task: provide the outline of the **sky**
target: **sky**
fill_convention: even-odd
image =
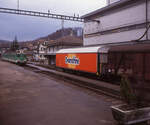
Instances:
[[[13,40],[15,36],[16,35],[19,41],[23,41],[32,40],[43,36],[47,36],[48,34],[52,33],[61,28],[61,20],[44,18],[39,17],[35,17],[18,15],[0,13],[0,39],[7,40]],[[19,0],[19,10],[20,9],[30,10],[35,11],[48,12],[49,9],[51,13],[58,14],[68,15],[70,16],[77,15],[81,16],[105,6],[106,4],[106,0]],[[18,0],[0,0],[0,7],[11,8],[17,9],[17,2]],[[65,28],[70,27],[83,27],[83,23],[79,22],[68,21],[64,21],[64,26]]]

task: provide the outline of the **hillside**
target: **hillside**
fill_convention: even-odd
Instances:
[[[0,40],[0,47],[9,47],[10,46],[10,42],[12,41],[4,40]]]
[[[35,44],[36,45],[39,41],[43,41],[48,40],[46,41],[52,40],[56,40],[66,36],[72,36],[76,37],[80,39],[82,39],[83,33],[83,29],[80,27],[77,27],[73,28],[66,28],[62,30],[63,29],[60,29],[55,32],[44,37],[41,37],[34,40],[30,41],[19,42],[19,46],[22,47],[27,47],[31,45],[31,44]],[[11,41],[4,40],[0,40],[0,47],[9,47],[10,45],[10,43]]]
[[[83,36],[82,31],[83,33],[82,28],[78,27],[76,28],[69,28],[57,30],[57,31],[51,34],[50,34],[47,36],[36,39],[35,41],[42,40],[40,39],[45,40],[55,40],[65,36],[72,35],[76,37],[81,37],[82,39],[82,34]]]

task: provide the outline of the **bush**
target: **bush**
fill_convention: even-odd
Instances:
[[[121,80],[120,88],[121,92],[121,97],[122,95],[123,99],[126,103],[130,105],[134,103],[135,98],[136,98],[134,93],[131,87],[130,82],[126,76],[123,76]]]
[[[145,106],[149,106],[150,102],[150,83],[145,81],[142,79],[130,77],[124,76],[122,76],[120,87],[122,98],[123,96],[123,99],[127,104],[136,108],[144,107]]]

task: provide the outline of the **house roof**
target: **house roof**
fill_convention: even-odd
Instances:
[[[88,18],[97,14],[100,14],[101,12],[101,14],[107,11],[111,11],[112,9],[116,9],[116,8],[131,4],[132,3],[134,3],[140,1],[145,1],[143,0],[121,0],[117,2],[115,2],[109,5],[104,7],[92,12],[82,16],[80,17],[85,19]]]

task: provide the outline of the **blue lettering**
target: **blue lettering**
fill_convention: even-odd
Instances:
[[[68,58],[66,55],[65,60],[65,64],[70,64],[79,65],[80,63],[80,61],[78,57],[77,59],[74,55],[73,58]]]

